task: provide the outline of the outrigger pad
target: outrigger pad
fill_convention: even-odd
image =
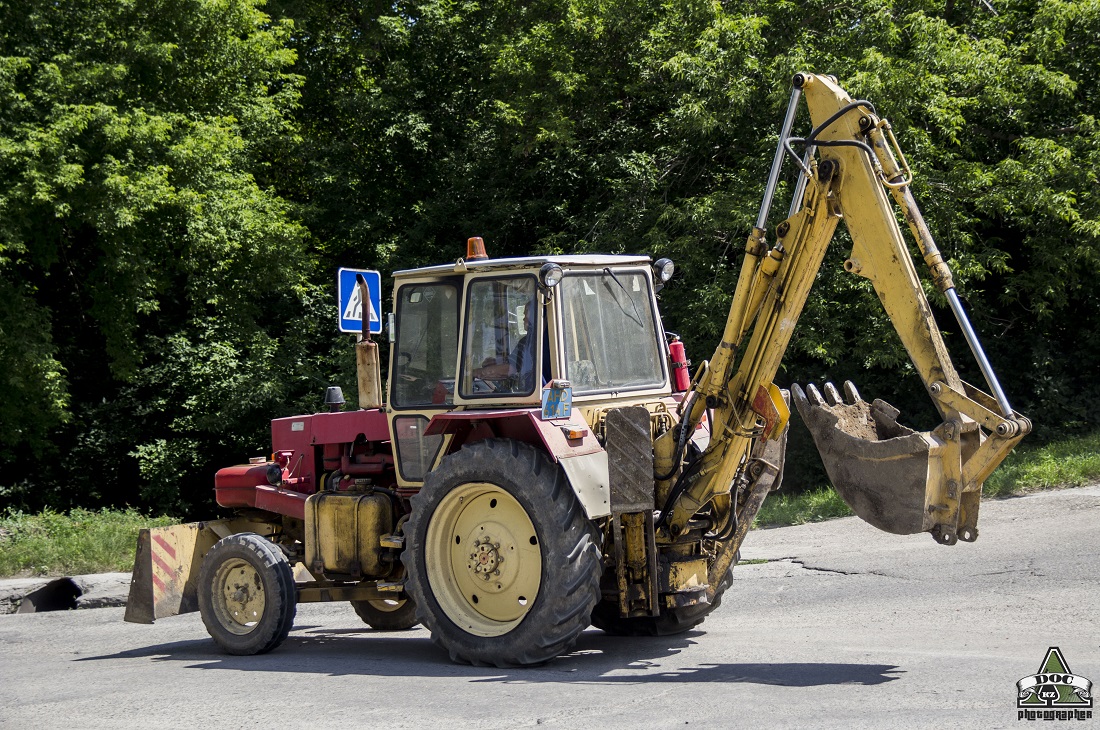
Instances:
[[[943,442],[931,434],[914,431],[896,422],[899,410],[878,398],[869,404],[861,399],[854,385],[850,381],[844,383],[846,403],[832,383],[825,384],[825,398],[812,383],[805,390],[793,383],[791,390],[796,407],[811,433],[834,488],[856,515],[879,529],[896,534],[912,534],[931,530],[935,524],[928,508],[930,494],[941,479]]]

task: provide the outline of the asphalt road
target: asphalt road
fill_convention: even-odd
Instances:
[[[218,652],[195,613],[161,621],[153,626],[125,624],[117,608],[0,617],[0,727],[163,728],[257,727],[492,728],[873,727],[1096,727],[1100,721],[1035,723],[1017,720],[1015,682],[1037,672],[1050,646],[1059,646],[1072,671],[1100,683],[1100,576],[1100,485],[982,504],[979,542],[943,548],[926,535],[896,538],[853,519],[750,533],[742,556],[772,562],[739,566],[724,605],[698,630],[673,638],[622,639],[587,630],[574,652],[540,668],[517,670],[481,669],[452,665],[422,629],[398,633],[371,632],[345,604],[300,606],[295,630],[283,647],[264,657],[231,657]]]

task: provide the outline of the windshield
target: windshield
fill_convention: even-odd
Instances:
[[[566,373],[575,393],[636,389],[661,386],[664,381],[660,344],[657,336],[648,277],[639,270],[613,270],[609,268],[594,274],[569,274],[561,282]]]

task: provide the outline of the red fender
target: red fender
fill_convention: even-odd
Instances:
[[[504,411],[468,411],[445,413],[434,416],[424,432],[425,436],[454,434],[447,453],[453,453],[466,444],[490,438],[507,438],[530,444],[545,451],[555,462],[560,459],[596,453],[603,450],[578,411],[568,419],[542,420],[540,409],[515,409]],[[567,431],[580,434],[579,438],[567,438]]]

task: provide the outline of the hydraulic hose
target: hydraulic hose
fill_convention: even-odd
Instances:
[[[676,471],[679,468],[688,439],[687,435],[694,429],[694,425],[689,422],[690,415],[697,393],[692,392],[686,405],[685,412],[688,416],[676,425],[679,430],[677,444],[673,455],[672,464],[670,471],[663,475],[657,474],[655,477],[656,481],[663,481],[669,479]]]

